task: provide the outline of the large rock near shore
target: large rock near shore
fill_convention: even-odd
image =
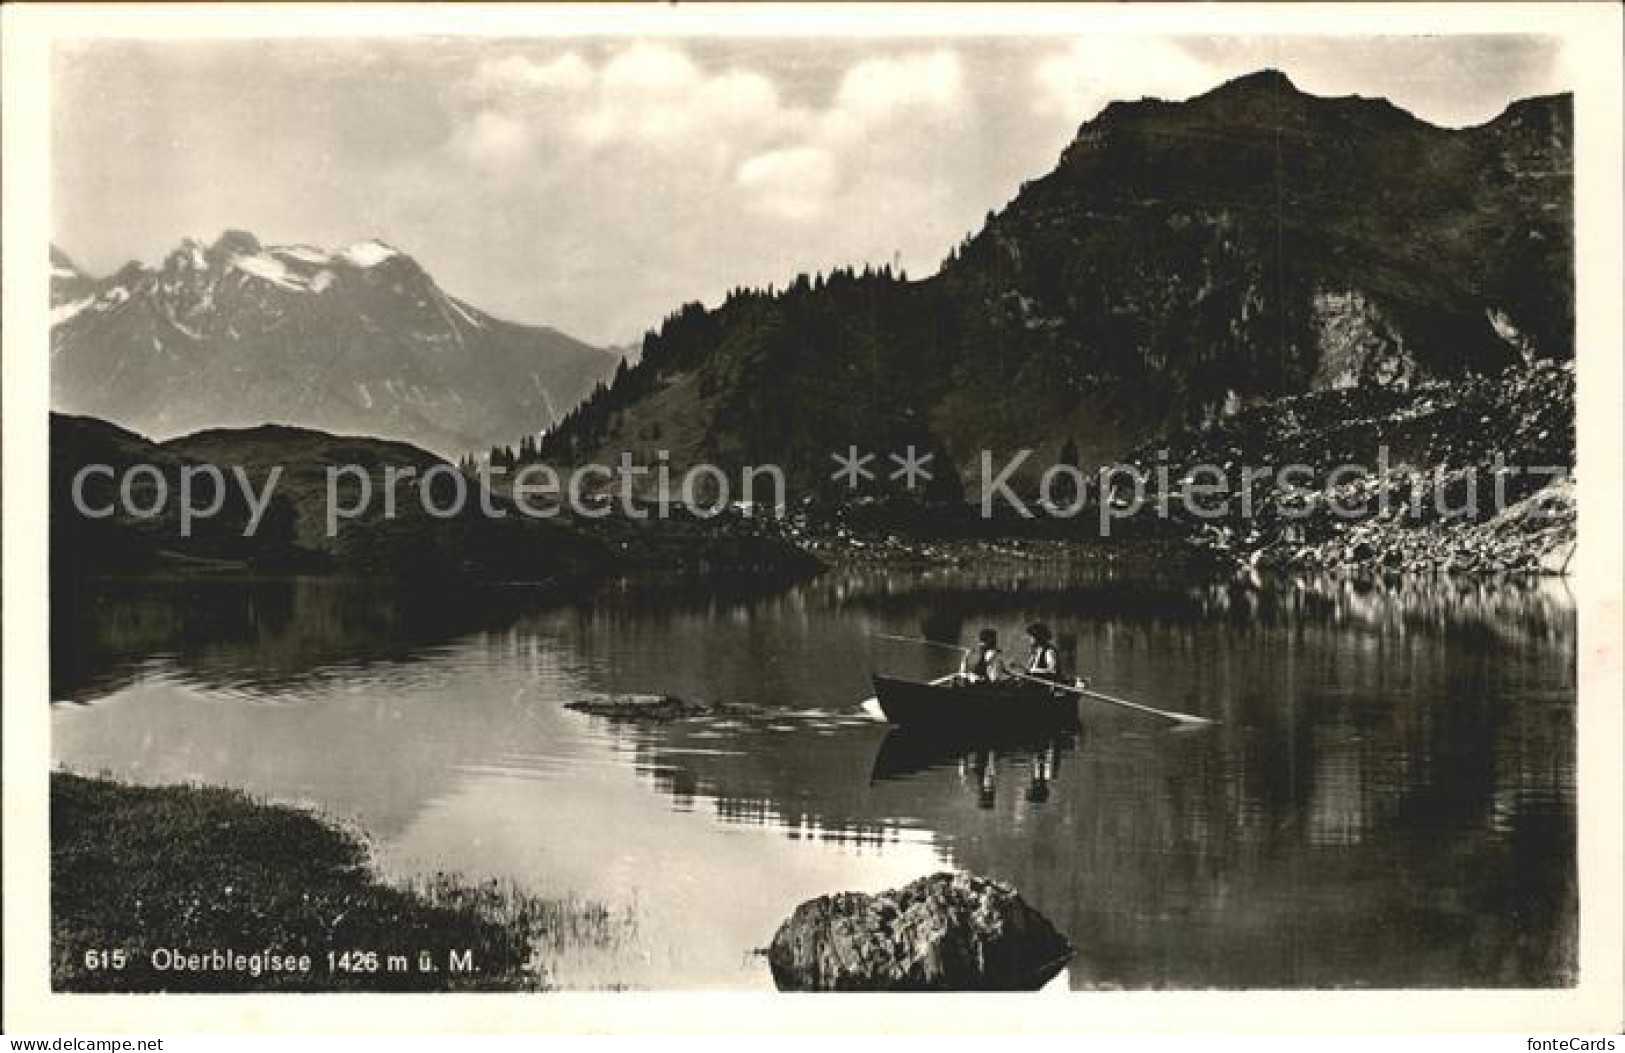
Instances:
[[[876,894],[838,893],[803,902],[779,928],[769,948],[768,959],[776,985],[784,991],[885,991],[1034,990],[1051,980],[1074,954],[1071,943],[1009,886],[971,874],[945,872],[923,877],[899,889]]]

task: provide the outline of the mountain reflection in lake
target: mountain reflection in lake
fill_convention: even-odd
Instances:
[[[1577,949],[1574,771],[1575,609],[1563,583],[1242,579],[1200,585],[1022,564],[977,571],[831,573],[798,587],[733,596],[625,585],[554,603],[519,588],[494,588],[451,599],[343,581],[110,583],[60,594],[53,615],[54,758],[66,768],[151,783],[198,780],[313,805],[368,829],[390,871],[510,878],[544,893],[596,899],[628,919],[632,939],[567,955],[554,979],[567,987],[769,988],[759,949],[798,901],[830,890],[883,888],[950,866],[1010,881],[1080,947],[1067,977],[1074,988],[1556,985],[1573,982]],[[1055,627],[1064,657],[1105,691],[1222,721],[1217,727],[1168,731],[1138,716],[1085,703],[1078,733],[1046,741],[931,743],[868,721],[859,709],[871,667],[923,679],[952,667],[951,653],[874,640],[876,631],[964,641],[989,624],[1011,645],[1035,616]],[[561,709],[564,700],[610,691],[659,691],[746,708],[667,726],[612,724]]]

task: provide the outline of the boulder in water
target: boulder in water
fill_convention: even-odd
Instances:
[[[669,695],[647,694],[609,695],[565,703],[565,708],[616,721],[668,721],[701,715],[710,711],[706,705]]]
[[[823,896],[802,903],[778,929],[767,956],[776,985],[783,991],[905,991],[1036,990],[1058,974],[1075,952],[1069,941],[1007,885],[971,874],[942,872],[918,879],[903,887],[873,895],[849,892]]]

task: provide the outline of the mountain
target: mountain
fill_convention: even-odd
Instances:
[[[812,573],[820,563],[792,543],[764,535],[738,516],[698,517],[677,511],[665,517],[601,518],[597,512],[554,507],[548,498],[533,493],[523,506],[500,494],[486,493],[444,459],[407,443],[279,425],[211,429],[158,443],[102,419],[53,413],[49,423],[52,583],[157,570],[359,575],[442,591],[451,581],[556,581],[651,568],[663,575],[700,574],[755,587]],[[202,466],[217,468],[227,483],[220,511],[182,523],[182,478],[193,475],[193,508],[207,508],[215,494]],[[87,466],[107,466],[83,477],[81,509],[74,500],[73,484]],[[252,536],[246,534],[256,505],[264,505]],[[361,474],[366,475],[369,499],[361,497]],[[329,508],[329,472],[337,495]]]
[[[78,302],[93,296],[97,282],[85,273],[64,253],[54,246],[50,247],[50,298],[52,310],[52,325],[61,317],[70,316],[82,308]]]
[[[781,463],[795,483],[841,494],[829,479],[831,453],[852,445],[881,455],[913,444],[962,476],[974,471],[980,450],[1038,449],[1033,472],[1073,445],[1083,466],[1112,460],[1153,438],[1291,395],[1356,386],[1399,388],[1503,368],[1526,358],[1569,359],[1573,354],[1571,99],[1561,96],[1522,100],[1487,125],[1457,130],[1434,127],[1380,99],[1315,97],[1299,91],[1280,73],[1265,70],[1180,103],[1146,100],[1113,104],[1082,126],[1052,172],[1027,184],[928,279],[912,280],[887,268],[798,277],[784,290],[736,290],[716,309],[687,304],[646,337],[641,358],[545,437],[538,456],[557,464],[614,458],[624,448],[648,464],[665,448],[674,463]]]
[[[597,572],[608,563],[606,545],[562,523],[518,515],[505,500],[492,498],[505,517],[485,516],[473,495],[453,515],[432,515],[413,479],[397,485],[393,515],[383,497],[389,470],[450,473],[450,464],[410,444],[276,425],[210,430],[158,444],[102,419],[50,414],[52,581],[71,582],[80,576],[167,567],[171,569],[253,567],[265,570],[326,570],[435,583],[455,578],[539,581]],[[221,511],[182,528],[179,498],[183,468],[214,465],[228,480]],[[328,532],[328,470],[356,466],[370,478],[372,501],[357,502],[355,472],[339,476],[340,508],[364,509]],[[82,467],[105,464],[115,473],[88,475],[83,485],[85,507],[96,513],[111,507],[115,515],[84,515],[75,505],[71,488]],[[258,495],[271,495],[252,537],[244,536],[252,512],[238,477],[239,471]],[[141,464],[152,468],[130,476],[135,509],[157,508],[156,515],[134,515],[118,495],[128,470]],[[452,509],[449,475],[430,488],[435,507]],[[195,507],[207,506],[213,491],[201,477],[195,485]]]
[[[251,234],[229,230],[211,245],[187,239],[155,268],[131,263],[105,279],[89,279],[60,251],[52,247],[52,401],[61,412],[99,416],[161,439],[209,427],[241,427],[273,422],[399,439],[451,457],[551,424],[611,374],[618,359],[551,329],[505,323],[444,292],[414,259],[378,241],[365,241],[335,252],[300,245],[264,246]]]

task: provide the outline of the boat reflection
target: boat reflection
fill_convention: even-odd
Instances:
[[[1076,749],[1081,728],[1077,726],[1040,735],[1030,731],[990,729],[972,737],[895,727],[879,744],[872,769],[871,784],[903,779],[934,769],[956,770],[961,783],[973,788],[979,808],[992,809],[997,801],[999,770],[1002,763],[1007,774],[1013,767],[1027,772],[1028,779],[1022,793],[1028,804],[1041,805],[1050,798],[1051,784],[1059,775],[1063,757]]]

